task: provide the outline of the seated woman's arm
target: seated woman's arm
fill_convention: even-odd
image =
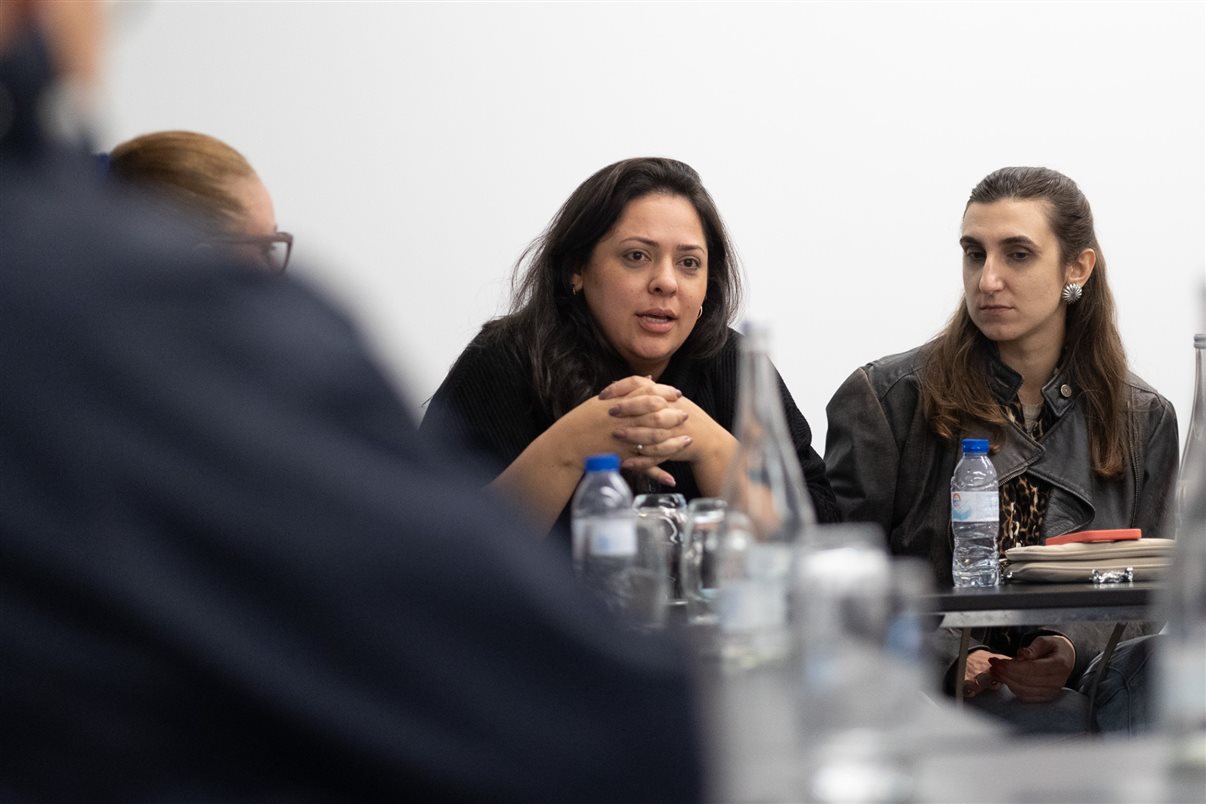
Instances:
[[[811,496],[817,521],[822,524],[841,522],[844,518],[827,475],[825,462],[812,446],[812,429],[798,408],[780,375],[778,381],[788,427],[803,474],[806,487]]]
[[[842,384],[827,406],[828,426],[824,466],[839,508],[847,520],[877,523],[888,536],[892,531],[899,457],[898,447],[883,407],[864,368],[859,368]]]
[[[635,444],[642,444],[642,467],[654,478],[673,486],[674,480],[656,465],[681,450],[691,437],[678,429],[687,415],[670,404],[681,396],[677,390],[636,376],[611,385],[607,394],[588,399],[552,423],[534,395],[526,367],[514,352],[479,335],[458,359],[429,404],[420,429],[451,442],[452,447],[477,459],[491,486],[522,507],[541,533],[549,531],[570,499],[582,475],[584,459],[591,454],[616,451],[624,458],[636,458]]]
[[[637,430],[626,434],[637,438],[659,436],[668,438],[679,433],[687,434],[691,440],[678,452],[672,456],[674,460],[689,462],[696,485],[703,496],[721,496],[726,475],[740,445],[733,433],[686,395],[674,401],[674,405],[687,413],[686,419],[673,433],[652,434]],[[841,521],[841,515],[825,472],[824,462],[811,445],[812,431],[781,378],[777,376],[789,437],[801,467],[804,482],[812,500],[817,519],[822,523]],[[732,408],[736,407],[736,366],[734,362],[721,373],[726,401]],[[650,459],[635,459],[625,462],[626,468],[639,469],[651,466]],[[669,459],[669,452],[657,456],[659,460]]]
[[[483,346],[478,340],[465,351],[433,398],[422,426],[452,432],[469,450],[485,456],[495,468],[490,486],[523,506],[538,528],[550,529],[570,499],[580,479],[585,457],[602,452],[619,452],[625,469],[642,472],[672,488],[675,479],[659,465],[668,460],[689,462],[699,491],[706,496],[720,496],[725,473],[739,445],[733,435],[691,400],[672,387],[659,384],[646,377],[631,376],[617,381],[546,427],[547,418],[542,421],[523,366],[497,349]],[[811,445],[811,430],[780,379],[790,434],[820,521],[837,521],[841,516],[824,473],[824,464]]]
[[[1136,431],[1147,436],[1137,463],[1141,472],[1134,527],[1142,529],[1144,537],[1173,538],[1173,506],[1179,458],[1178,426],[1175,411],[1167,400],[1153,393],[1144,395],[1148,400],[1141,401],[1132,396],[1134,405],[1146,404],[1144,408],[1136,412]]]
[[[586,457],[595,454],[613,452],[620,454],[627,468],[642,469],[663,483],[674,485],[674,479],[656,465],[672,456],[682,459],[682,450],[692,443],[692,437],[680,429],[689,414],[671,403],[682,395],[671,387],[654,384],[646,378],[632,377],[613,384],[600,395],[587,400],[560,418],[531,442],[490,485],[513,499],[521,502],[534,522],[547,531],[556,521],[581,479]],[[635,450],[635,444],[643,446],[639,456]]]

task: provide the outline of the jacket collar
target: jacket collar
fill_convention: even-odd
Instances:
[[[1007,365],[1001,360],[997,345],[986,339],[982,339],[985,345],[987,376],[988,385],[994,397],[1000,404],[1011,404],[1016,398],[1023,381],[1022,376]]]
[[[1043,527],[1045,536],[1077,530],[1093,519],[1091,490],[1093,482],[1088,427],[1083,411],[1076,403],[1078,391],[1065,364],[1061,363],[1041,392],[1054,417],[1041,444],[1035,440],[1019,425],[1015,424],[1007,429],[1005,438],[993,460],[1002,482],[1027,471],[1053,486]],[[1003,404],[1012,404],[1022,383],[1022,376],[1002,362],[995,344],[989,343],[987,366],[988,383],[995,397]],[[1059,458],[1052,461],[1045,460],[1048,452]]]
[[[1073,381],[1071,374],[1062,363],[1056,369],[1051,379],[1043,386],[1042,393],[1045,401],[1057,418],[1063,416],[1073,405],[1079,390]]]
[[[1000,359],[999,350],[995,343],[986,340],[988,386],[1000,404],[1010,404],[1015,401],[1023,381],[1022,376],[1007,365]],[[1078,391],[1062,359],[1052,376],[1043,387],[1041,392],[1045,401],[1057,418],[1062,416],[1071,408]]]

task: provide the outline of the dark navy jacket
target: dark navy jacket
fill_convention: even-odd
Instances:
[[[0,136],[0,800],[270,800],[694,801],[701,796],[697,737],[681,655],[665,642],[624,632],[576,587],[565,561],[478,489],[445,469],[445,460],[424,442],[348,323],[303,286],[192,251],[187,231],[102,185],[92,162],[25,139],[5,143]],[[26,80],[10,68],[0,82]]]

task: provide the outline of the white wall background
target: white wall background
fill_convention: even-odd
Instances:
[[[772,322],[777,363],[823,445],[827,398],[856,365],[924,342],[942,325],[961,298],[958,222],[969,190],[985,173],[1008,164],[1049,165],[1077,179],[1093,205],[1132,367],[1173,400],[1186,429],[1192,392],[1192,333],[1206,325],[1199,302],[1206,273],[1206,12],[1202,3],[984,2],[447,4],[255,2],[122,3],[115,15],[109,71],[110,116],[102,128],[104,146],[146,131],[184,127],[217,135],[247,154],[275,197],[280,227],[296,234],[297,271],[329,289],[358,319],[418,410],[481,323],[504,310],[510,266],[576,185],[601,166],[632,155],[669,155],[699,169],[730,227],[748,277],[745,313]]]

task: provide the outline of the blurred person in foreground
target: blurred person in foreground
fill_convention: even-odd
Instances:
[[[234,254],[274,273],[283,272],[287,266],[293,243],[292,234],[278,231],[272,199],[264,183],[242,154],[224,142],[212,136],[188,131],[162,131],[142,135],[119,144],[105,158],[109,175],[129,186],[147,191],[190,215],[200,230],[197,246],[228,249]]]
[[[626,632],[555,567],[565,559],[522,533],[514,519],[460,481],[421,442],[349,323],[301,286],[229,261],[222,252],[180,250],[179,235],[98,177],[91,157],[42,135],[37,106],[60,70],[92,66],[98,23],[88,2],[0,5],[0,98],[12,99],[0,124],[0,364],[5,384],[0,404],[0,800],[268,800],[695,801],[701,797],[696,733],[680,651],[665,641]]]
[[[453,432],[493,469],[492,487],[524,506],[540,530],[556,530],[568,544],[569,502],[582,475],[585,457],[598,453],[620,453],[625,477],[635,494],[678,491],[688,499],[719,494],[724,474],[739,444],[733,435],[740,336],[729,327],[739,306],[740,284],[735,252],[714,203],[694,168],[666,158],[635,158],[608,165],[580,184],[515,267],[511,313],[487,324],[462,353],[431,400],[422,427]],[[811,429],[781,380],[780,390],[793,442],[819,521],[835,521],[839,514],[819,456],[811,446]]]
[[[829,402],[826,468],[846,517],[881,525],[895,554],[927,558],[940,585],[951,585],[950,481],[964,437],[989,437],[1000,484],[999,552],[1080,530],[1139,528],[1145,536],[1171,536],[1170,501],[1177,468],[1177,423],[1172,404],[1129,370],[1115,320],[1115,306],[1088,201],[1074,181],[1050,168],[1009,166],[989,174],[972,191],[963,215],[961,235],[963,299],[944,331],[920,348],[874,361],[856,370]],[[1098,727],[1108,731],[1140,731],[1148,725],[1145,671],[1150,643],[1141,639],[1121,644],[1107,670],[1095,659],[1109,627],[1073,624],[1051,629],[979,629],[964,679],[948,678],[948,687],[960,682],[972,705],[1011,720],[1019,729],[1044,732],[1082,731],[1088,690],[1095,675],[1104,673],[1094,709]]]

